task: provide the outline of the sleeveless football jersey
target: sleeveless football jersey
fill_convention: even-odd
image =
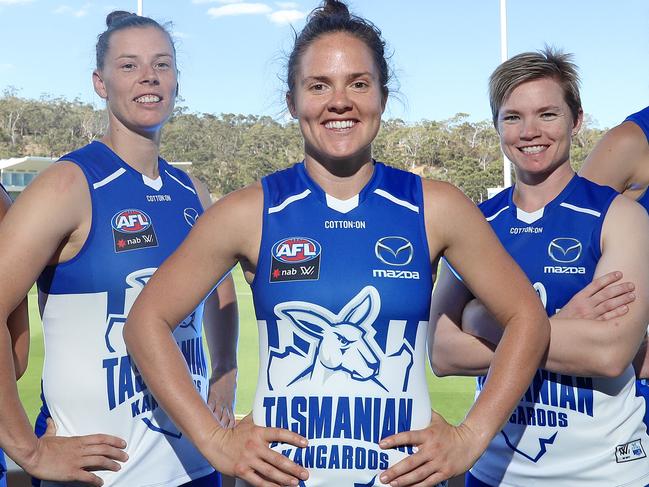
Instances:
[[[379,486],[379,473],[411,453],[411,447],[384,451],[377,446],[380,439],[398,432],[427,427],[432,414],[425,377],[426,342],[432,284],[431,265],[425,232],[421,178],[376,162],[371,180],[357,196],[343,202],[328,195],[310,179],[302,162],[263,179],[264,203],[263,230],[257,269],[252,288],[260,339],[260,368],[253,412],[255,424],[291,429],[309,439],[309,446],[302,449],[284,444],[271,446],[310,471],[310,479],[300,484],[307,487],[342,486]]]
[[[152,180],[133,169],[102,143],[94,142],[60,159],[76,163],[86,176],[92,203],[92,225],[85,243],[76,256],[68,262],[46,268],[38,279],[38,286],[44,306],[42,312],[45,346],[45,357],[42,386],[46,405],[57,426],[57,435],[67,436],[107,433],[123,438],[127,443],[128,460],[118,472],[97,471],[107,486],[175,486],[211,473],[213,469],[185,436],[180,433],[150,393],[126,351],[122,333],[127,314],[138,294],[156,269],[181,243],[202,211],[202,206],[191,181],[186,174],[159,158],[159,179]],[[203,310],[201,305],[176,328],[174,336],[184,356],[198,391],[206,398],[208,387],[208,370],[201,339]]]
[[[632,366],[628,366],[624,373],[618,378],[579,377],[539,370],[507,423],[470,472],[480,480],[492,486],[602,487],[625,486],[644,486],[649,483],[648,435],[644,417],[646,409],[645,400],[636,396],[635,375]],[[603,222],[611,203],[617,194],[613,189],[598,185],[575,175],[558,197],[537,212],[528,213],[516,208],[512,198],[513,188],[507,189],[479,206],[505,247],[532,282],[549,315],[553,315],[592,280],[597,263],[601,256],[600,241]],[[485,378],[478,378],[477,397]]]
[[[646,136],[649,144],[649,107],[647,107],[642,110],[628,116],[624,121],[630,121],[634,123],[640,127]],[[649,191],[645,190],[643,194],[638,200],[639,203],[649,211]]]

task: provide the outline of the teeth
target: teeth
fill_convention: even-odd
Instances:
[[[330,121],[325,124],[326,129],[345,129],[353,127],[355,123],[354,121],[350,120],[346,120],[342,121]]]
[[[545,150],[546,146],[542,145],[538,145],[536,146],[524,147],[520,148],[521,151],[526,154],[536,154],[541,152]]]
[[[136,102],[141,103],[152,103],[159,102],[161,98],[156,95],[144,95],[135,99]]]

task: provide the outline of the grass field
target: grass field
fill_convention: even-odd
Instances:
[[[250,289],[237,267],[235,280],[239,302],[240,324],[239,353],[239,370],[236,413],[246,413],[250,411],[257,381],[258,353],[257,325],[255,320]],[[35,287],[29,297],[31,344],[28,370],[19,382],[19,393],[32,424],[37,414],[40,403],[40,381],[44,354],[41,323],[38,314]],[[455,423],[461,421],[473,400],[474,380],[469,378],[438,378],[429,373],[428,381],[433,407],[449,421]]]

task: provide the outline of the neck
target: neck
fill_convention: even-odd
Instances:
[[[100,140],[109,147],[125,162],[139,172],[153,179],[159,177],[158,162],[160,139],[160,131],[145,134],[134,132],[111,118],[107,132]]]
[[[575,173],[571,166],[569,160],[547,176],[538,178],[532,177],[526,177],[517,173],[517,181],[514,189],[513,200],[517,207],[528,212],[533,212],[545,206],[557,197],[568,184],[573,177]]]
[[[356,160],[334,161],[329,161],[323,162],[307,154],[305,156],[305,167],[309,175],[322,189],[326,193],[338,199],[345,200],[359,194],[371,178],[374,170],[374,164],[369,154],[362,158]]]

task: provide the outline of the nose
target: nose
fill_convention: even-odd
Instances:
[[[347,92],[345,88],[339,88],[334,90],[329,101],[328,108],[329,112],[340,113],[344,113],[352,109],[352,104]]]
[[[146,66],[143,70],[142,77],[139,83],[152,85],[156,86],[160,84],[159,77],[158,79],[158,74],[153,66]]]
[[[540,135],[540,132],[537,120],[533,118],[527,118],[523,119],[520,127],[520,138],[526,140],[531,140]]]

